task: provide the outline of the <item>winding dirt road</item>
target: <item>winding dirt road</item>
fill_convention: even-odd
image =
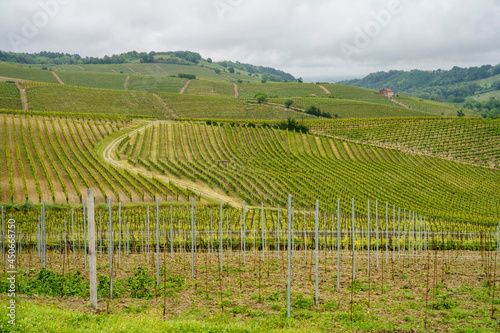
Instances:
[[[216,193],[207,187],[194,186],[192,184],[182,180],[177,180],[173,181],[168,177],[158,174],[147,172],[141,169],[122,164],[112,158],[112,153],[119,143],[128,136],[144,130],[154,125],[159,123],[159,121],[153,121],[155,122],[150,122],[146,125],[123,135],[111,142],[103,151],[103,157],[106,162],[111,164],[117,168],[126,169],[136,174],[139,173],[149,178],[155,177],[165,182],[171,182],[180,187],[187,188],[206,197],[231,204],[234,207],[242,208],[242,203],[230,197]],[[170,122],[164,122],[168,124]]]

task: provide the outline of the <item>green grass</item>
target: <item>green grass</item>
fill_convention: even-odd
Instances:
[[[49,111],[60,111],[84,113],[116,113],[130,115],[139,115],[149,117],[153,117],[164,118],[168,116],[164,107],[154,96],[147,92],[140,92],[96,89],[61,85],[52,85],[48,86],[35,87],[27,89],[27,93],[30,110]]]
[[[47,70],[42,70],[41,67],[33,66],[33,68],[13,65],[7,64],[0,61],[0,76],[28,80],[53,83],[58,83],[51,71]]]
[[[138,75],[132,75],[129,79],[127,86],[127,90],[147,91],[154,92],[159,92],[178,93],[181,89],[187,80],[186,79],[166,76]]]
[[[294,102],[292,106],[307,110],[312,105],[319,107],[321,111],[331,114],[332,116],[336,114],[341,118],[364,118],[387,117],[415,117],[430,116],[430,115],[420,111],[410,110],[403,108],[394,104],[390,105],[360,101],[333,98],[311,97],[294,97],[296,98],[291,98]],[[269,101],[280,104],[284,104],[287,99],[272,99]]]
[[[124,89],[124,83],[127,75],[102,73],[88,72],[59,71],[58,71],[57,73],[63,82],[67,85],[95,88],[122,90]]]
[[[10,109],[21,110],[22,108],[19,90],[17,88],[14,83],[0,82],[0,109]]]
[[[326,96],[325,92],[315,84],[302,83],[274,83],[268,82],[266,83],[246,83],[238,84],[239,88],[239,94],[241,98],[254,98],[255,95],[260,92],[266,93],[269,97],[278,96],[278,98],[297,97],[312,96]]]

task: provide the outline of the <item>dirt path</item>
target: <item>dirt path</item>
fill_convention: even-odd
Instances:
[[[172,117],[173,118],[177,118],[178,116],[176,114],[166,103],[160,96],[154,93],[151,94],[164,106],[166,110]]]
[[[402,106],[408,109],[411,109],[411,107],[393,98],[392,100],[393,102]]]
[[[155,64],[155,66],[167,75],[169,75],[171,74],[162,68],[157,64]]]
[[[188,80],[181,89],[179,93],[180,94],[184,94],[184,93],[191,81],[192,80]]]
[[[327,88],[322,85],[318,85],[318,87],[322,89],[326,94],[330,95],[331,93]]]
[[[84,67],[80,66],[76,66],[78,67],[82,70],[85,70]]]
[[[132,167],[128,165],[124,165],[113,159],[112,153],[119,143],[128,136],[144,130],[158,123],[156,120],[156,122],[152,122],[140,128],[134,130],[121,136],[110,143],[103,151],[103,157],[106,162],[111,164],[118,168],[126,169],[133,173],[137,174],[139,173],[150,178],[154,175],[141,169]],[[154,174],[155,177],[165,182],[171,182],[178,186],[190,189],[204,196],[215,199],[220,201],[229,203],[235,207],[241,208],[242,204],[230,197],[216,193],[207,187],[200,188],[198,185],[194,186],[190,183],[182,180],[177,180],[173,181],[169,177],[158,174]]]
[[[52,73],[53,75],[60,84],[63,85],[65,84],[60,78],[56,72],[52,71]]]
[[[19,82],[23,82],[27,81],[27,80],[12,78],[0,76],[0,82],[2,82],[13,81],[17,83]]]
[[[124,83],[124,90],[128,90],[128,84],[130,77],[131,76],[127,76]]]
[[[128,66],[124,65],[123,66],[131,71],[136,74],[141,75],[141,74],[137,72]]]
[[[233,84],[234,88],[235,98],[239,98],[239,93],[237,84]]]
[[[27,111],[29,108],[28,100],[27,97],[26,90],[21,87],[18,83],[19,82],[16,82],[16,86],[18,89],[19,90],[22,104],[22,107],[23,111]]]

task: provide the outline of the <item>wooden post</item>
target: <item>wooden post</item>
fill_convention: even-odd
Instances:
[[[290,194],[288,197],[288,249],[287,247],[288,254],[287,287],[287,318],[290,318],[291,293],[291,239],[292,235],[291,228],[292,223],[291,220],[292,216],[291,211],[291,205],[292,197]]]
[[[92,189],[87,189],[87,204],[88,222],[89,248],[90,280],[90,302],[93,309],[97,310],[97,283],[96,262],[95,239],[95,231],[94,208],[94,198]]]
[[[159,199],[157,199],[157,210],[156,214],[157,220],[157,262],[157,285],[159,288],[160,284],[160,244],[159,225]]]
[[[318,217],[319,211],[319,202],[320,201],[316,200],[316,204],[315,225],[315,276],[315,305],[318,306],[318,277],[319,279],[318,271],[318,267],[319,263],[318,259],[319,255],[319,236],[318,232],[319,216]]]

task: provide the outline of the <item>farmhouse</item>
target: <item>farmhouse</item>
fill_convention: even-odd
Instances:
[[[395,97],[394,96],[395,94],[393,90],[391,89],[386,88],[381,90],[380,89],[379,93],[381,96],[385,96],[389,98]]]

